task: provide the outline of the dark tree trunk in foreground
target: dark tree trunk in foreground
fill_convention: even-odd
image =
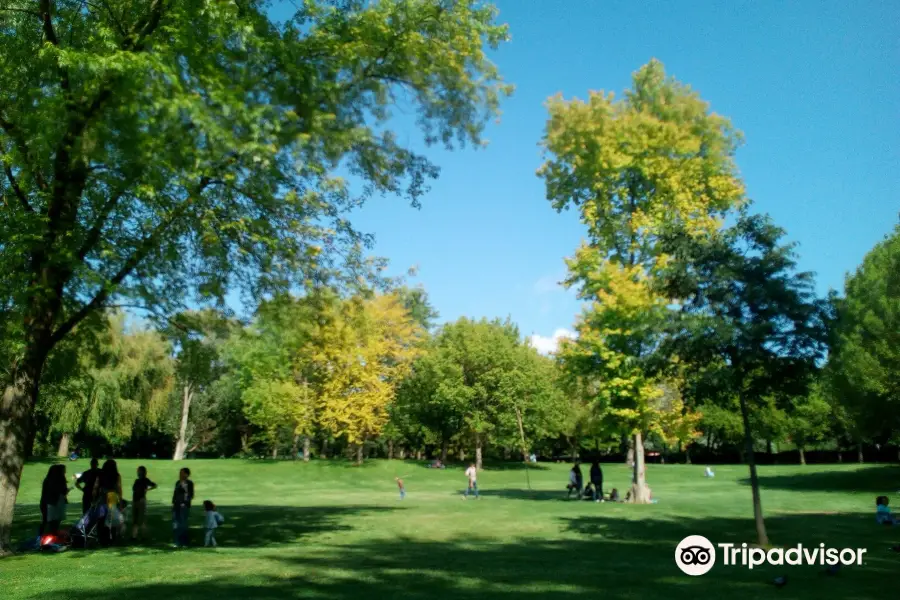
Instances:
[[[67,433],[65,433],[61,436],[58,448],[57,457],[66,457],[69,455],[70,447],[70,435]]]
[[[27,450],[31,445],[34,433],[31,429],[33,410],[37,400],[40,375],[51,344],[32,341],[31,347],[48,348],[46,351],[31,352],[23,362],[13,366],[0,399],[0,556],[11,552],[10,538],[15,505]]]
[[[183,389],[183,393],[181,417],[178,438],[173,456],[173,460],[177,461],[185,458],[187,446],[187,439],[186,435],[189,418],[189,414],[190,406],[192,401],[193,393],[191,386],[186,385]]]
[[[767,454],[771,457],[773,453],[772,448],[772,443],[771,439],[767,439],[766,442],[766,450]]]
[[[753,505],[755,525],[757,530],[758,542],[761,546],[769,546],[769,541],[766,530],[761,504],[760,492],[757,471],[753,449],[753,443],[749,418],[749,410],[745,398],[741,394],[740,402],[741,411],[744,429],[745,447],[745,453],[750,472]]]
[[[631,488],[630,501],[637,504],[646,504],[650,502],[650,496],[649,489],[646,483],[645,474],[644,448],[642,440],[642,433],[639,431],[634,434],[632,441],[632,448],[634,452],[633,480]]]

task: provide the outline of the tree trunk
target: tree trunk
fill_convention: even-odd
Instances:
[[[685,460],[688,465],[692,464],[691,460],[690,451],[690,446],[686,446],[684,451],[685,455]]]
[[[801,447],[797,450],[799,450],[799,456],[800,464],[802,465],[806,465],[805,451],[803,447]]]
[[[388,447],[388,457],[387,455],[388,460],[393,460],[394,456],[394,444],[393,440],[389,440],[387,445]]]
[[[273,460],[277,459],[278,455],[278,449],[277,445],[272,447],[272,458]]]
[[[70,435],[67,433],[65,433],[61,436],[58,448],[57,457],[68,457],[69,453],[70,439]]]
[[[843,462],[842,452],[840,451],[837,452],[837,456],[838,462],[839,464]]]
[[[421,449],[417,449],[415,455],[415,460],[420,461],[422,460],[422,451]]]
[[[769,546],[769,541],[767,534],[762,510],[758,477],[753,448],[753,442],[749,417],[749,410],[745,399],[743,395],[740,396],[740,405],[743,422],[746,454],[750,472],[754,517],[759,546]]]
[[[861,465],[864,461],[863,448],[862,444],[858,444],[857,451],[858,449],[858,461]]]
[[[650,502],[650,496],[648,487],[646,483],[645,474],[644,448],[642,438],[642,433],[639,431],[634,434],[631,446],[634,456],[633,477],[633,481],[631,489],[630,502],[637,504],[646,504]]]
[[[766,442],[766,451],[770,458],[771,458],[772,454],[773,454],[772,449],[772,443],[771,439],[767,439]]]
[[[403,447],[401,447],[399,451],[399,459],[401,460],[405,460],[406,458],[406,449]]]
[[[448,458],[449,450],[449,441],[446,437],[442,440],[441,455],[440,457],[442,464],[445,464]]]
[[[482,439],[480,434],[476,434],[475,439],[475,459],[476,469],[480,471],[483,467],[482,446]]]
[[[298,459],[299,453],[299,441],[300,437],[299,434],[295,434],[293,438],[291,452],[291,458],[294,462]]]
[[[320,457],[324,459],[329,459],[329,442],[327,438],[325,438],[322,443],[320,454]]]
[[[626,455],[626,464],[630,467],[634,467],[635,457],[635,449],[634,442],[633,438],[628,440],[628,449]]]
[[[34,433],[31,429],[32,416],[38,393],[40,375],[47,352],[39,353],[19,366],[13,368],[0,400],[0,557],[11,551],[11,531],[17,494],[20,484],[27,448],[31,443]]]
[[[363,462],[363,452],[364,448],[363,444],[357,444],[356,447],[356,464],[360,466]]]
[[[523,422],[519,408],[515,405],[515,412],[520,436],[522,457],[524,462],[529,463],[529,458],[527,444],[525,440]]]
[[[309,435],[305,435],[303,438],[303,447],[302,445],[303,461],[306,462],[310,462],[310,447],[311,441]]]
[[[187,440],[186,435],[189,416],[189,410],[193,395],[193,391],[190,385],[186,385],[183,389],[183,394],[181,418],[178,437],[173,457],[174,461],[184,460],[187,446]]]
[[[466,458],[466,453],[464,448],[460,447],[458,451],[458,457],[460,462],[465,462]]]

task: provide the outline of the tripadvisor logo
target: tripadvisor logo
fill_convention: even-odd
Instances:
[[[820,543],[818,547],[807,548],[800,544],[790,548],[774,548],[767,550],[762,548],[750,547],[745,543],[739,546],[729,543],[720,543],[715,545],[703,536],[694,535],[684,538],[675,549],[675,562],[684,573],[693,576],[705,575],[716,564],[717,554],[715,548],[719,548],[723,566],[742,566],[749,569],[766,564],[783,566],[816,565],[826,566],[847,565],[862,565],[863,556],[868,550],[861,548],[826,548],[824,543]]]

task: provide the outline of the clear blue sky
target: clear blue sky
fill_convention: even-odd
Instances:
[[[539,144],[546,117],[543,101],[553,94],[584,97],[589,89],[620,91],[629,86],[631,73],[654,56],[662,61],[669,73],[698,90],[716,112],[729,116],[747,139],[737,158],[756,210],[770,213],[799,246],[801,269],[816,271],[819,290],[842,289],[844,274],[858,265],[865,253],[897,223],[900,199],[900,1],[838,3],[817,1],[625,2],[531,0],[499,0],[500,19],[509,24],[512,40],[493,55],[505,78],[517,86],[514,96],[504,103],[502,121],[488,130],[489,149],[449,153],[438,149],[427,153],[443,170],[418,212],[395,198],[375,199],[354,218],[355,225],[377,235],[376,254],[388,257],[397,273],[415,264],[421,267],[417,281],[424,285],[444,321],[463,316],[513,317],[524,333],[550,336],[558,328],[571,328],[579,308],[575,298],[552,285],[564,274],[563,259],[577,247],[583,233],[574,213],[556,214],[545,199],[543,183],[534,174],[541,162]]]

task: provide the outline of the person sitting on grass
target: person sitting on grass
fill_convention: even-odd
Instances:
[[[618,488],[613,488],[611,491],[609,501],[612,502],[621,502],[621,498],[617,489]]]
[[[876,498],[876,523],[884,525],[898,525],[900,522],[892,514],[889,507],[889,498],[886,496],[880,496]]]
[[[712,478],[716,475],[714,473],[709,466],[707,466],[705,472],[704,476],[708,478]]]
[[[594,487],[592,483],[588,482],[586,485],[584,490],[582,494],[582,499],[589,501],[594,501],[596,492]]]

